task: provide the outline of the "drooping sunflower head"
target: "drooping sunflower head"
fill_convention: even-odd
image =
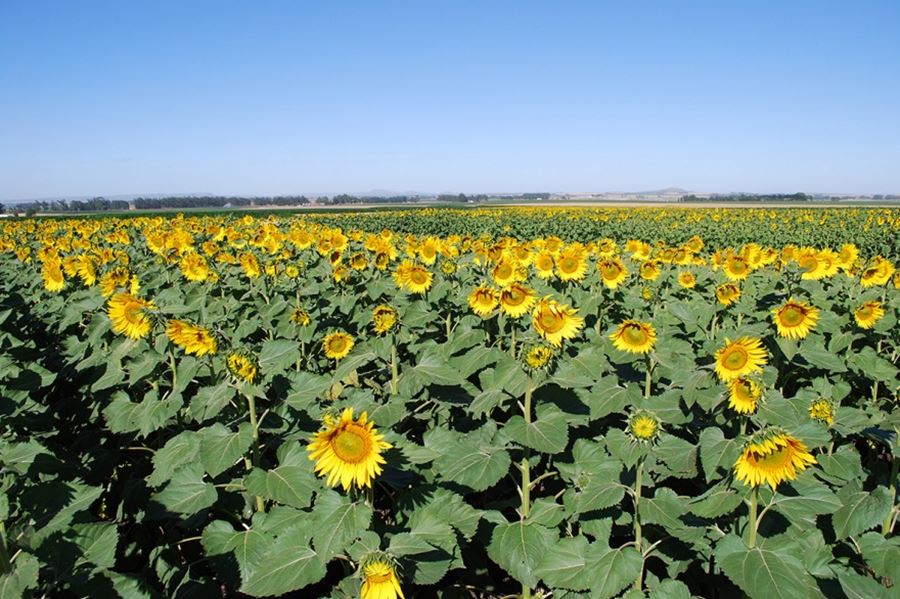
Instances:
[[[720,379],[724,382],[730,382],[735,379],[749,375],[755,372],[760,372],[767,362],[767,355],[759,338],[743,337],[732,342],[726,338],[724,346],[717,350],[715,357],[716,361],[715,370]]]
[[[370,487],[374,478],[382,472],[382,466],[385,462],[381,452],[391,447],[377,431],[365,411],[355,420],[353,416],[353,408],[345,408],[338,419],[328,414],[324,418],[322,429],[316,433],[307,448],[310,460],[316,461],[315,470],[317,475],[326,476],[326,484],[332,488],[339,483],[346,492],[353,486],[359,488]]]
[[[886,314],[884,309],[879,301],[867,301],[858,307],[854,312],[854,318],[857,324],[860,328],[867,329],[873,328],[878,321]]]
[[[584,323],[583,318],[576,316],[575,310],[546,296],[536,304],[532,312],[532,324],[540,336],[556,347],[561,346],[563,339],[573,339],[583,327]]]
[[[652,350],[656,339],[656,333],[654,328],[651,323],[646,323],[635,320],[626,320],[619,324],[617,328],[609,337],[613,342],[613,345],[621,351],[639,354],[646,354]]]
[[[214,355],[217,350],[217,342],[215,337],[209,330],[204,327],[175,319],[170,319],[166,327],[166,335],[175,345],[183,349],[187,355],[196,355],[200,357],[207,355]]]
[[[715,293],[718,301],[723,305],[727,306],[735,302],[740,298],[741,292],[740,288],[735,283],[725,283],[717,286]]]
[[[323,343],[323,347],[326,357],[337,361],[347,356],[354,346],[354,337],[343,331],[336,331],[326,335]]]
[[[374,330],[378,334],[385,334],[394,328],[398,321],[398,315],[396,310],[392,307],[386,304],[382,304],[374,308],[372,316]]]
[[[654,413],[646,410],[638,410],[630,415],[627,425],[627,430],[631,437],[637,441],[647,443],[655,441],[658,437],[660,432],[660,421]]]
[[[360,592],[360,599],[404,599],[397,572],[397,567],[393,559],[380,552],[363,560],[360,571],[363,580]]]
[[[536,301],[536,296],[534,291],[518,282],[514,283],[502,290],[499,299],[502,312],[507,316],[511,318],[518,318],[528,313]]]
[[[795,480],[798,474],[816,461],[803,442],[775,427],[755,433],[745,444],[742,451],[735,464],[734,471],[737,479],[752,487],[766,483],[774,490],[780,482]]]
[[[628,275],[628,271],[623,262],[619,258],[615,257],[601,260],[597,262],[597,269],[600,275],[601,280],[607,288],[614,289],[626,279]]]
[[[791,339],[804,339],[815,326],[819,317],[819,310],[807,303],[790,298],[786,303],[779,307],[773,309],[773,316],[779,336]]]
[[[491,287],[485,285],[481,285],[473,289],[468,298],[468,302],[470,307],[475,313],[483,318],[491,317],[495,309],[499,303],[499,299],[496,291]]]
[[[693,272],[689,271],[681,271],[678,276],[678,282],[681,287],[687,289],[693,288],[696,284],[696,278]]]
[[[729,399],[728,403],[729,407],[741,414],[750,414],[756,412],[757,404],[762,395],[762,388],[755,380],[745,377],[740,377],[732,380],[729,384]]]
[[[308,326],[311,322],[311,318],[308,312],[304,308],[297,306],[299,307],[295,307],[291,313],[290,320],[294,323],[300,326]]]
[[[236,380],[244,382],[251,383],[256,379],[258,372],[258,368],[257,363],[253,355],[246,351],[240,350],[229,353],[226,359],[226,366],[229,372]]]
[[[820,398],[813,401],[809,406],[808,411],[811,419],[820,421],[829,425],[832,425],[834,421],[834,406],[831,401],[824,398]]]
[[[115,295],[109,300],[107,312],[112,324],[113,331],[133,339],[139,339],[148,335],[152,325],[148,312],[157,309],[153,303],[126,293],[120,293]]]
[[[524,360],[526,368],[534,371],[546,369],[549,369],[552,361],[555,356],[555,352],[553,348],[545,345],[536,345],[527,349],[524,353]]]

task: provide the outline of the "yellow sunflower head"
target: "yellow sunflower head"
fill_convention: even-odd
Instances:
[[[641,278],[652,281],[659,277],[660,273],[661,273],[660,262],[656,260],[647,260],[641,264],[639,273]]]
[[[499,303],[499,299],[497,293],[492,287],[482,285],[473,289],[468,298],[468,302],[470,307],[475,313],[483,318],[491,317],[495,309]]]
[[[515,282],[501,291],[499,299],[502,312],[507,316],[511,318],[518,318],[528,313],[536,301],[536,296],[534,291],[518,282]]]
[[[720,379],[724,382],[730,382],[735,379],[749,375],[755,372],[760,372],[767,362],[767,355],[759,338],[743,337],[732,342],[726,338],[724,346],[717,350],[715,357],[715,370]]]
[[[556,259],[556,270],[558,278],[563,281],[583,280],[587,269],[587,259],[583,250],[579,248],[572,248],[564,251],[559,254]]]
[[[366,559],[362,563],[360,570],[363,580],[360,592],[360,599],[404,599],[397,574],[397,568],[393,560],[387,555],[379,553]]]
[[[834,405],[828,400],[824,398],[820,398],[812,401],[808,409],[809,414],[812,419],[820,421],[829,425],[832,425],[834,421]]]
[[[133,339],[139,339],[148,335],[151,329],[152,324],[147,312],[157,308],[153,303],[126,293],[120,293],[115,295],[109,300],[107,312],[112,324],[113,331]]]
[[[628,275],[628,271],[623,262],[616,257],[599,260],[597,264],[597,269],[600,275],[601,280],[607,288],[614,289],[626,279]]]
[[[230,374],[238,381],[251,383],[256,379],[258,372],[258,368],[257,363],[253,355],[246,351],[242,350],[238,350],[229,354],[226,359],[226,366]]]
[[[533,259],[532,263],[535,269],[537,276],[542,279],[550,279],[554,274],[554,268],[555,264],[553,256],[551,252],[545,250],[538,253]]]
[[[501,287],[507,286],[518,280],[523,278],[515,262],[511,260],[501,259],[494,267],[491,272],[491,276],[496,284]]]
[[[790,298],[785,304],[773,310],[773,316],[779,336],[791,339],[804,339],[815,326],[819,317],[819,310],[807,303]]]
[[[526,350],[523,355],[526,368],[530,370],[536,371],[545,369],[549,369],[552,361],[555,356],[555,352],[553,348],[545,345],[535,345]]]
[[[353,416],[353,408],[345,408],[339,418],[325,415],[322,429],[316,433],[307,448],[310,460],[316,462],[315,471],[318,476],[326,476],[326,484],[332,488],[339,483],[346,492],[353,486],[357,488],[371,487],[373,479],[382,472],[382,466],[385,462],[381,452],[391,447],[377,431],[364,411],[357,420]]]
[[[575,310],[552,299],[545,297],[536,304],[532,312],[532,323],[540,336],[556,347],[561,346],[563,339],[573,339],[584,326],[583,318],[576,316]]]
[[[735,283],[725,283],[718,286],[715,293],[718,301],[723,305],[727,306],[735,302],[740,298],[741,292],[740,288]]]
[[[347,356],[354,346],[354,337],[343,331],[336,331],[326,335],[323,343],[323,347],[326,357],[337,361]]]
[[[392,307],[386,304],[382,304],[374,308],[372,317],[374,330],[378,334],[385,334],[394,328],[398,321],[398,315],[396,310]]]
[[[166,327],[166,334],[172,343],[184,350],[187,355],[196,355],[200,357],[207,355],[214,355],[217,350],[217,341],[211,332],[204,327],[175,319],[170,319]]]
[[[681,287],[687,289],[693,288],[696,284],[696,278],[693,272],[689,271],[681,271],[678,276],[678,282]]]
[[[878,321],[886,314],[884,309],[879,301],[867,301],[858,307],[854,312],[854,318],[857,324],[860,328],[867,329],[873,328]]]
[[[42,273],[42,277],[45,289],[52,292],[60,292],[65,286],[65,281],[61,267],[61,262],[57,259],[43,261]]]
[[[746,279],[750,272],[751,268],[748,262],[744,257],[736,255],[730,255],[725,261],[723,268],[723,272],[728,279],[732,281],[740,281]]]
[[[660,432],[660,422],[654,413],[646,410],[638,410],[631,414],[628,420],[627,427],[628,432],[633,439],[640,442],[647,443],[655,441],[658,437]]]
[[[646,323],[635,320],[624,320],[609,337],[612,341],[614,346],[621,351],[639,354],[646,354],[652,350],[656,340],[656,333],[654,328],[651,323]]]
[[[757,404],[762,395],[762,388],[757,382],[749,378],[744,377],[740,377],[732,380],[729,384],[729,399],[728,403],[729,407],[741,414],[750,414],[756,412]]]
[[[777,428],[771,428],[755,434],[746,442],[740,455],[735,463],[734,470],[737,479],[752,487],[766,483],[774,490],[780,482],[795,480],[798,474],[816,461],[801,441]]]
[[[290,320],[294,323],[300,326],[308,326],[311,322],[311,318],[308,312],[304,308],[297,306],[299,307],[295,307],[291,313]]]
[[[431,288],[433,276],[430,270],[421,265],[413,264],[406,274],[406,286],[409,291],[415,294],[423,294]]]
[[[456,273],[457,269],[457,265],[455,261],[451,260],[442,260],[440,267],[441,272],[445,275],[452,275]]]

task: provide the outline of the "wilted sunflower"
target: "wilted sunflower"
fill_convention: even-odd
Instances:
[[[801,441],[777,428],[774,428],[756,433],[748,440],[734,466],[736,478],[749,486],[754,487],[766,483],[774,490],[780,482],[793,480],[808,466],[817,462]]]
[[[328,334],[323,341],[323,346],[326,357],[337,361],[348,355],[354,345],[354,338],[346,332],[341,331],[337,331]]]
[[[186,354],[201,357],[208,354],[215,354],[217,350],[217,343],[215,338],[206,328],[188,323],[189,322],[173,319],[168,321],[166,328],[166,336],[176,345],[182,348]]]
[[[597,262],[597,269],[600,274],[601,281],[607,288],[614,289],[626,279],[628,275],[628,270],[619,258],[609,258]]]
[[[469,305],[474,312],[483,318],[490,317],[499,303],[499,299],[496,291],[488,286],[482,285],[473,289],[468,298]]]
[[[525,363],[528,369],[535,370],[541,370],[548,366],[555,355],[553,348],[543,345],[537,345],[528,349],[524,354]]]
[[[353,417],[353,408],[345,408],[338,420],[330,415],[324,416],[323,429],[316,433],[307,448],[310,460],[315,461],[315,474],[327,476],[326,484],[332,488],[339,483],[346,492],[353,484],[357,488],[371,487],[373,479],[383,471],[381,465],[386,462],[381,455],[382,451],[391,447],[374,428],[374,423],[368,421],[367,413],[363,412],[357,421]]]
[[[773,310],[773,316],[779,336],[791,339],[804,339],[815,326],[819,317],[819,310],[808,303],[790,298],[785,304]]]
[[[614,346],[621,351],[639,354],[644,354],[650,352],[653,348],[656,338],[655,328],[651,324],[631,319],[626,320],[619,324],[616,330],[609,337],[613,342]]]
[[[372,316],[374,329],[377,334],[383,334],[388,332],[397,324],[397,313],[394,308],[386,304],[382,304],[374,308]]]
[[[143,338],[151,331],[151,321],[145,312],[155,310],[156,306],[151,302],[136,297],[126,293],[121,293],[113,296],[108,303],[108,314],[111,321],[113,331],[133,339]]]
[[[386,559],[377,559],[369,561],[362,566],[363,581],[360,592],[361,599],[391,599],[404,598],[394,566]]]
[[[241,351],[236,351],[229,354],[226,359],[226,365],[229,372],[234,378],[240,381],[251,383],[255,380],[258,373],[257,363],[249,353]]]
[[[868,301],[859,306],[854,312],[854,319],[859,327],[865,329],[870,329],[886,314],[880,302],[876,301]]]
[[[517,282],[515,282],[500,292],[500,306],[503,313],[507,316],[513,318],[518,318],[526,314],[530,311],[536,300],[535,294],[533,290]]]
[[[575,310],[552,299],[546,297],[537,303],[532,312],[532,322],[534,327],[543,338],[556,347],[561,346],[563,339],[573,339],[582,328],[584,324],[583,318],[576,316]]]
[[[681,271],[678,276],[678,282],[681,287],[687,289],[693,288],[696,284],[696,277],[692,272],[688,271]]]
[[[743,337],[733,342],[726,338],[724,347],[720,348],[715,355],[716,360],[715,371],[723,382],[729,382],[735,379],[760,371],[767,362],[767,355],[759,338]]]
[[[627,429],[632,438],[641,442],[651,442],[657,438],[660,431],[660,422],[654,413],[646,410],[638,410],[629,417],[627,425]]]
[[[752,379],[740,377],[732,380],[729,384],[729,407],[741,414],[750,414],[756,411],[757,404],[762,394],[762,387]]]
[[[311,318],[309,314],[306,310],[301,307],[295,307],[291,313],[290,320],[294,323],[301,326],[306,326],[310,324]]]
[[[720,285],[716,289],[716,296],[719,302],[724,305],[727,306],[735,302],[740,298],[741,292],[740,288],[733,283],[725,283]]]
[[[808,409],[809,414],[812,419],[818,420],[832,426],[834,420],[834,407],[832,403],[826,399],[820,398],[811,403]]]

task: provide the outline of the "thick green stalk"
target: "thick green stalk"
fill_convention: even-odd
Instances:
[[[516,337],[515,324],[511,322],[510,341],[510,352],[511,356],[515,359],[516,355]]]
[[[5,523],[0,520],[0,574],[9,574],[12,570],[11,564],[6,544],[6,536]]]
[[[642,561],[641,567],[634,585],[634,590],[641,590],[642,586],[643,566],[642,531],[642,527],[639,512],[639,508],[642,490],[642,480],[644,461],[642,457],[637,466],[634,493],[634,528],[635,544],[636,548],[641,555]]]
[[[757,520],[758,496],[758,486],[753,486],[751,492],[749,514],[750,518],[749,525],[749,532],[748,545],[751,549],[755,547],[758,521]]]
[[[531,451],[527,448],[523,448],[523,459],[521,467],[522,475],[521,500],[521,514],[523,519],[527,519],[530,512],[530,498],[531,484],[529,460]],[[531,407],[532,401],[532,381],[530,375],[527,382],[523,404],[523,415],[527,427],[532,423]],[[524,584],[522,586],[522,599],[531,599],[531,588]]]
[[[398,380],[399,378],[398,363],[396,341],[391,343],[390,358],[391,380],[390,386],[392,395],[398,393]]]
[[[900,458],[897,456],[893,456],[892,461],[892,465],[889,482],[889,489],[891,497],[891,509],[885,518],[882,525],[882,534],[887,537],[891,532],[894,513],[894,508],[896,500],[897,491],[898,467],[900,467]]]
[[[249,393],[247,396],[249,416],[251,425],[252,450],[252,466],[259,466],[259,426],[255,403],[255,397]],[[256,510],[260,512],[264,511],[265,507],[263,498],[259,496],[255,497]]]

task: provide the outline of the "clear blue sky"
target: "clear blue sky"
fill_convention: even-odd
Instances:
[[[60,196],[203,192],[252,195],[389,190],[438,192],[642,190],[673,186],[702,191],[807,191],[900,193],[900,5],[899,1],[521,2],[130,2],[0,0],[0,200]]]

